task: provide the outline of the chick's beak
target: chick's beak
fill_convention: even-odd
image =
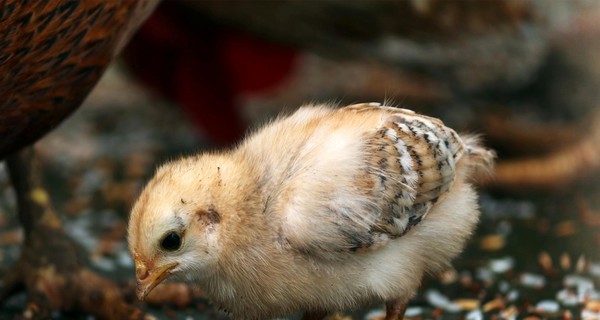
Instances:
[[[147,295],[160,283],[171,275],[173,269],[179,265],[177,262],[169,264],[164,265],[154,269],[148,270],[147,266],[143,262],[136,259],[135,263],[136,267],[137,288],[136,292],[139,300],[144,300]]]

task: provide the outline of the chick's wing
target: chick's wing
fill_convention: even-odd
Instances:
[[[333,253],[372,250],[380,247],[392,239],[402,236],[421,221],[454,181],[456,163],[463,153],[463,144],[460,137],[439,120],[415,114],[407,110],[362,104],[332,111],[318,122],[299,146],[285,171],[285,176],[272,196],[274,200],[269,209],[280,223],[277,239],[284,246],[311,255],[327,255]]]

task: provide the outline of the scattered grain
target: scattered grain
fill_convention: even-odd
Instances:
[[[505,247],[506,243],[505,238],[503,235],[495,234],[493,235],[488,235],[483,237],[480,242],[480,247],[482,250],[491,251],[496,251],[501,249]]]

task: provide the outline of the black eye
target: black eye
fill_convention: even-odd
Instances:
[[[174,231],[171,231],[165,235],[160,244],[162,248],[163,249],[169,251],[174,251],[180,248],[181,244],[181,238],[179,234]]]

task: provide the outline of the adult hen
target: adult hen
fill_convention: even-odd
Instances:
[[[388,318],[402,317],[408,301],[415,293],[424,274],[438,271],[446,266],[462,249],[478,220],[477,195],[468,181],[475,168],[491,168],[495,153],[480,146],[476,138],[460,136],[437,119],[416,114],[412,111],[373,104],[360,104],[337,109],[324,105],[303,107],[290,116],[279,118],[250,136],[235,149],[189,157],[163,165],[146,187],[133,209],[129,227],[129,242],[136,264],[139,297],[143,298],[159,283],[168,278],[188,279],[202,287],[214,303],[230,311],[235,318],[253,319],[284,316],[302,309],[311,315],[351,308],[383,300],[388,306]]]

